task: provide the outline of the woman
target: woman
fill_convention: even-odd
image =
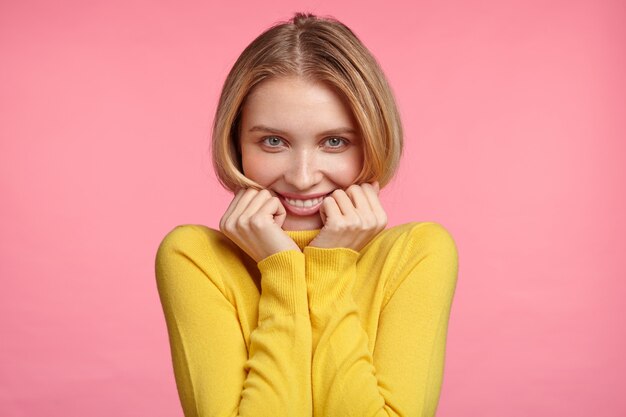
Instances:
[[[401,154],[402,130],[392,93],[375,59],[347,27],[333,19],[321,19],[309,14],[296,14],[291,21],[271,27],[245,49],[226,79],[215,118],[212,147],[215,170],[222,184],[236,195],[220,221],[220,232],[201,225],[182,225],[171,231],[160,245],[156,261],[157,284],[167,324],[178,391],[185,416],[434,416],[442,382],[447,325],[457,277],[457,251],[451,235],[441,226],[433,222],[410,223],[386,229],[387,217],[378,197],[379,189],[391,180]]]

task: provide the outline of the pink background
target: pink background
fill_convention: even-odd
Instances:
[[[0,412],[2,416],[181,416],[170,359],[166,330],[154,278],[154,255],[161,238],[177,224],[200,223],[215,227],[231,199],[213,177],[208,150],[211,122],[221,83],[240,51],[267,26],[300,10],[333,15],[350,26],[379,59],[395,91],[406,129],[406,149],[397,178],[382,194],[392,225],[413,221],[439,221],[454,235],[459,249],[460,274],[450,322],[445,376],[438,417],[626,416],[623,378],[626,373],[625,280],[623,264],[626,248],[626,144],[626,8],[623,1],[375,1],[270,1],[257,8],[233,2],[74,1],[3,1],[0,6],[0,329]]]

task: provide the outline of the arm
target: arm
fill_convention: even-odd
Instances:
[[[409,262],[397,262],[400,267],[394,271],[397,287],[384,306],[380,316],[378,332],[373,355],[368,351],[368,338],[361,324],[352,291],[357,274],[365,274],[361,279],[378,279],[366,276],[368,271],[357,270],[357,252],[346,248],[304,248],[314,346],[312,372],[314,414],[328,416],[435,416],[442,380],[447,326],[457,275],[457,254],[455,245],[449,234],[440,225],[429,223],[411,228],[408,247],[393,246],[386,255],[389,261],[404,256]]]
[[[174,229],[161,243],[156,257],[156,273],[158,288],[167,324],[178,391],[185,416],[273,416],[282,415],[305,416],[311,415],[310,363],[311,357],[311,332],[306,299],[306,286],[304,280],[304,255],[298,251],[282,251],[259,261],[258,266],[261,273],[262,292],[258,307],[258,327],[251,333],[248,353],[238,317],[238,311],[225,294],[223,280],[234,279],[227,274],[234,271],[242,274],[241,260],[223,250],[218,254],[206,235],[191,225]]]

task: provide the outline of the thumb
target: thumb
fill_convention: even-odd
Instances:
[[[274,222],[281,228],[284,223],[286,219],[286,210],[285,208],[277,197],[275,197],[271,200],[276,202],[275,207],[272,208],[273,214],[272,212]]]
[[[323,201],[319,211],[322,222],[324,225],[326,222],[326,220],[325,205]],[[327,196],[326,198],[328,198]]]

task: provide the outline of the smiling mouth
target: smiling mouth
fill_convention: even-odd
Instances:
[[[327,195],[309,199],[299,199],[289,198],[279,194],[280,198],[288,212],[295,215],[303,216],[316,214],[319,210],[322,204],[323,200]]]
[[[300,199],[294,199],[286,197],[283,197],[286,202],[295,207],[305,208],[309,208],[318,204],[322,202],[325,197],[326,196],[321,196],[316,198],[304,200]]]

